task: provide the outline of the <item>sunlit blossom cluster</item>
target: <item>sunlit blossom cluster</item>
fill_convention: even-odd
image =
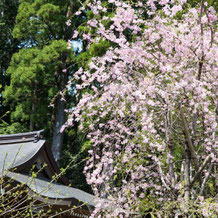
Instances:
[[[196,161],[190,170],[193,180],[195,167],[200,166],[208,156],[208,165],[202,171],[202,178],[206,178],[208,173],[212,179],[216,176],[214,171],[209,172],[209,166],[214,167],[218,161],[216,136],[217,118],[217,92],[218,88],[217,79],[218,74],[217,69],[217,35],[214,26],[217,19],[215,10],[205,4],[190,9],[176,17],[186,4],[185,0],[176,1],[164,0],[159,1],[149,0],[145,5],[140,2],[136,3],[154,17],[143,20],[140,11],[136,10],[124,1],[108,0],[116,9],[113,17],[104,16],[100,19],[94,18],[87,23],[91,28],[96,28],[98,38],[109,41],[114,45],[101,57],[94,57],[89,64],[89,69],[81,69],[75,73],[75,79],[80,81],[77,90],[89,90],[84,95],[69,118],[68,125],[72,123],[73,118],[80,122],[80,130],[88,133],[87,137],[92,141],[92,147],[89,151],[90,158],[87,162],[84,172],[87,176],[87,181],[92,187],[97,197],[108,199],[107,204],[104,200],[96,207],[93,216],[103,210],[108,210],[108,217],[127,216],[132,213],[140,211],[140,203],[147,197],[156,201],[155,207],[160,209],[159,216],[164,213],[163,206],[166,201],[183,203],[184,178],[183,180],[184,153],[187,141],[186,137],[190,136],[196,155]],[[97,15],[108,10],[101,5],[101,0],[86,4]],[[192,185],[192,192],[191,199],[198,199],[200,188]],[[94,35],[85,35],[84,39],[92,43],[96,41],[96,31]],[[110,28],[105,28],[103,21],[108,19],[112,20]],[[181,205],[175,213],[182,214],[185,210]],[[127,39],[126,30],[134,36],[132,40]],[[157,2],[163,8],[157,11]],[[215,206],[210,206],[212,212]],[[201,212],[206,214],[209,210]],[[75,38],[79,32],[75,32]]]

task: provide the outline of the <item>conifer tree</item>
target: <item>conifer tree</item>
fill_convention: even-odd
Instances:
[[[21,123],[22,131],[30,131],[42,128],[46,129],[52,133],[52,148],[56,160],[60,159],[63,137],[59,130],[65,121],[64,109],[66,108],[66,103],[63,99],[62,92],[65,88],[69,79],[72,75],[75,69],[75,52],[70,42],[72,35],[74,26],[78,26],[84,19],[73,19],[74,9],[76,12],[81,3],[68,0],[60,1],[54,0],[50,1],[40,0],[21,0],[19,5],[18,14],[16,18],[16,24],[13,33],[14,38],[21,40],[22,49],[13,56],[9,69],[7,71],[7,75],[10,76],[10,85],[5,89],[4,94],[7,103],[10,103],[12,112],[11,117],[12,121]],[[49,103],[53,100],[53,109],[49,107]],[[17,131],[21,131],[20,127]],[[71,22],[71,27],[68,26]]]
[[[0,125],[1,129],[0,130],[0,134],[6,133],[6,127],[8,122],[9,117],[8,114],[9,108],[8,104],[7,106],[3,103],[3,99],[2,92],[3,91],[5,86],[9,83],[9,79],[6,75],[6,71],[9,65],[13,53],[17,51],[19,42],[18,40],[13,38],[11,33],[15,24],[15,19],[17,14],[18,4],[18,0],[10,0],[12,1],[4,0],[0,0],[0,42],[1,40],[0,47]]]

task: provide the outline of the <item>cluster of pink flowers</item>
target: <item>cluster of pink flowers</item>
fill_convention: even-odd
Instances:
[[[209,161],[202,171],[202,178],[215,178],[213,168],[218,160],[217,153],[218,146],[216,142],[218,73],[216,64],[218,59],[217,34],[214,29],[214,23],[216,19],[216,13],[213,8],[203,4],[198,8],[192,8],[182,15],[182,19],[175,17],[178,11],[182,11],[186,0],[181,0],[176,4],[171,0],[148,0],[146,6],[137,2],[138,6],[154,15],[152,19],[143,20],[139,9],[135,10],[124,1],[110,0],[116,8],[113,18],[104,16],[100,19],[94,18],[88,22],[91,28],[97,28],[98,38],[109,41],[117,45],[110,48],[103,57],[94,57],[89,64],[89,70],[81,69],[75,73],[75,79],[82,81],[82,85],[77,85],[77,90],[91,88],[94,92],[86,92],[69,118],[71,124],[73,116],[80,124],[81,131],[88,132],[88,137],[92,142],[92,147],[89,152],[90,156],[84,171],[87,176],[87,182],[92,186],[96,196],[103,198],[107,197],[108,201],[98,205],[93,213],[94,217],[99,211],[108,209],[108,217],[126,215],[139,211],[142,200],[149,196],[150,199],[155,199],[155,205],[159,208],[164,206],[164,201],[176,201],[181,202],[182,192],[184,188],[183,171],[185,143],[191,137],[198,164],[192,165],[190,169],[190,178],[193,179],[192,170],[197,166],[201,167],[204,160],[209,156]],[[86,4],[93,10],[96,15],[105,10],[100,1]],[[193,194],[192,199],[196,199],[203,187],[190,186]],[[83,36],[92,43],[96,38],[96,34]],[[134,40],[129,41],[125,33],[126,29],[134,36]],[[103,21],[108,19],[112,20],[110,28],[105,28]],[[156,2],[163,7],[161,11],[156,11]],[[181,214],[185,211],[182,206],[176,210]]]

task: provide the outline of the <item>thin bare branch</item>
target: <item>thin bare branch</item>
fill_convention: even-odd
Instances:
[[[197,156],[192,143],[191,138],[188,127],[185,117],[184,112],[183,114],[183,109],[181,106],[180,111],[180,113],[182,120],[183,125],[186,138],[188,145],[189,151],[190,149],[191,159],[192,159],[196,170],[198,170],[199,167],[198,160]]]
[[[181,172],[180,177],[180,181],[181,183],[184,179],[184,167],[185,161],[183,159],[181,166]]]
[[[200,175],[206,166],[211,160],[211,159],[210,155],[208,155],[198,170],[195,175],[190,184],[190,187],[192,187],[196,180]]]
[[[188,203],[190,196],[190,170],[191,154],[187,144],[187,141],[185,144],[185,157],[186,157],[184,165],[184,172],[185,188],[184,199],[186,203]]]
[[[166,183],[164,179],[163,173],[160,162],[158,162],[159,172],[160,172],[161,180],[166,189],[170,191],[171,189]]]
[[[213,165],[213,163],[210,163],[210,164],[207,174],[204,179],[200,190],[200,194],[198,195],[202,196],[204,192],[205,187],[208,180],[212,171]]]

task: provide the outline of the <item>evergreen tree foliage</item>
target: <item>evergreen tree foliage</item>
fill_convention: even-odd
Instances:
[[[66,88],[67,83],[77,68],[77,61],[78,51],[71,44],[73,29],[77,27],[87,19],[84,15],[74,17],[74,13],[78,10],[81,5],[80,1],[63,0],[65,1],[54,1],[36,0],[32,1],[26,0],[20,0],[19,7],[15,27],[10,30],[10,37],[12,37],[12,29],[14,40],[19,41],[19,51],[13,51],[14,54],[9,67],[5,67],[4,76],[7,74],[8,81],[6,88],[2,88],[4,99],[4,104],[10,112],[10,118],[7,125],[2,126],[0,133],[4,134],[22,132],[34,130],[45,129],[45,137],[52,142],[52,140],[60,129],[65,120],[65,109],[74,107],[76,103],[74,84]],[[76,144],[69,140],[73,139],[66,134],[64,149],[76,150],[71,147]],[[72,160],[64,157],[60,160],[60,164],[64,167]],[[78,178],[78,182],[74,182],[75,186],[83,184],[87,186],[85,179]],[[76,141],[77,125],[75,125],[74,130],[73,141]],[[63,137],[61,133],[59,149],[61,151]],[[76,146],[80,148],[80,143],[78,139]],[[81,168],[77,174],[82,176]],[[72,178],[76,174],[68,173]],[[8,17],[3,17],[4,20],[8,19]],[[70,161],[64,162],[65,158]],[[79,37],[73,41],[78,41]],[[83,46],[83,51],[85,50],[85,46]],[[70,22],[70,25],[66,22]]]
[[[10,62],[12,54],[18,50],[19,40],[16,39],[12,37],[12,34],[13,28],[15,24],[15,19],[17,14],[18,4],[18,0],[0,0],[0,42],[1,40],[0,47],[0,134],[7,133],[5,131],[9,121],[9,105],[5,105],[3,102],[4,100],[2,94],[3,89],[4,91],[5,85],[9,85],[9,79],[6,75],[6,71]]]
[[[4,103],[10,111],[10,118],[9,123],[6,127],[1,129],[1,134],[22,132],[43,129],[45,129],[45,137],[56,144],[55,137],[59,134],[60,128],[65,121],[65,109],[71,109],[76,105],[82,93],[76,92],[76,84],[67,85],[68,81],[79,68],[87,64],[93,56],[103,55],[106,51],[108,47],[108,43],[104,41],[94,44],[88,49],[86,40],[81,41],[81,37],[87,30],[87,22],[93,15],[92,11],[83,12],[78,16],[74,16],[84,2],[67,0],[60,1],[56,0],[49,1],[41,0],[20,0],[19,7],[15,25],[13,31],[13,36],[19,43],[20,50],[14,54],[6,74],[10,81],[5,89],[3,93],[5,99]],[[81,149],[87,142],[85,134],[79,132],[77,122],[74,122],[73,130],[65,133],[63,153],[61,160],[59,154],[57,158],[62,167],[66,167],[71,161],[78,166],[67,171],[69,178],[72,179],[74,185],[85,190],[89,189],[82,174],[84,163],[83,159],[87,157],[87,149]],[[62,151],[62,147],[63,133],[59,139],[59,151],[54,151],[55,154]],[[72,41],[73,31],[79,27],[80,32]],[[73,47],[76,44],[78,49]],[[12,38],[12,30],[10,35]]]
[[[10,86],[6,87],[4,94],[7,103],[10,103],[12,112],[11,119],[11,123],[19,122],[22,127],[15,131],[21,131],[34,130],[44,128],[49,132],[53,133],[53,140],[58,137],[58,149],[61,150],[62,142],[62,134],[59,134],[59,130],[64,121],[64,111],[66,104],[62,97],[58,92],[63,91],[69,78],[74,72],[74,60],[75,55],[73,50],[67,41],[71,39],[73,29],[66,25],[67,20],[72,18],[73,7],[76,11],[78,7],[77,5],[68,0],[64,1],[48,1],[40,0],[32,1],[22,0],[19,5],[18,14],[16,18],[16,24],[13,31],[13,36],[21,41],[22,48],[18,53],[14,54],[13,58],[7,73],[11,80]],[[54,109],[48,107],[51,100],[55,95],[54,105]],[[74,25],[79,25],[78,21]]]

